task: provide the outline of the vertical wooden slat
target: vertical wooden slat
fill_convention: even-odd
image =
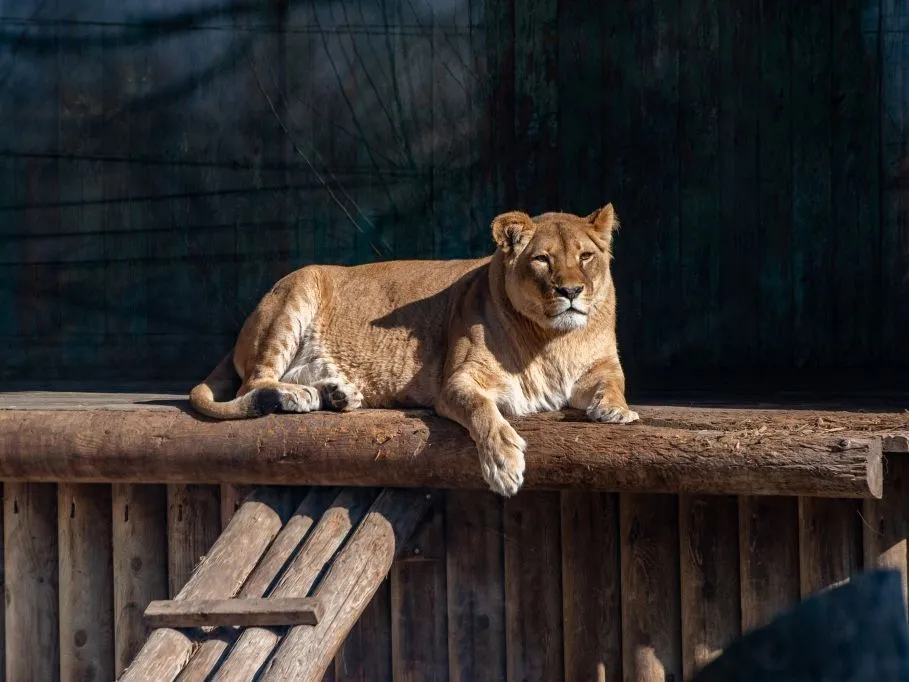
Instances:
[[[58,491],[59,583],[60,649],[61,681],[106,682],[114,678],[114,623],[111,524],[111,489],[109,485],[95,484],[61,484]]]
[[[115,484],[112,488],[112,520],[115,652],[115,668],[117,676],[127,667],[146,639],[148,632],[143,620],[143,612],[150,601],[168,597],[167,508],[167,489],[162,485]]]
[[[335,681],[340,682],[392,682],[391,627],[391,604],[389,579],[385,579],[373,597],[368,606],[349,633],[342,647],[338,651],[335,661]]]
[[[221,527],[225,528],[234,514],[239,508],[245,498],[255,487],[251,485],[244,485],[222,484],[220,488]]]
[[[451,491],[447,495],[446,506],[447,584],[450,679],[454,682],[479,682],[504,680],[506,671],[502,500],[490,492]]]
[[[169,594],[172,599],[188,580],[198,562],[207,552],[221,532],[221,512],[218,486],[210,485],[194,485],[174,484],[167,487],[168,573]]]
[[[559,493],[526,491],[504,503],[504,548],[507,679],[512,681],[541,679],[556,682],[564,677],[560,515]]]
[[[6,596],[6,679],[10,682],[37,680],[52,682],[60,679],[59,653],[58,596],[57,488],[54,484],[8,483],[4,483],[4,528]]]
[[[682,679],[681,631],[679,569],[678,499],[671,495],[620,494],[620,503],[622,602],[623,679],[629,682],[677,682]]]
[[[7,586],[5,571],[5,556],[6,552],[4,544],[4,534],[2,530],[5,525],[3,519],[4,505],[0,504],[0,591],[4,596],[0,603],[0,682],[5,682],[6,678],[6,601],[5,597]],[[0,484],[0,490],[5,494],[2,484]]]
[[[905,454],[886,455],[884,489],[882,500],[868,499],[863,501],[862,521],[864,560],[864,569],[881,568],[897,570],[901,572],[904,598],[909,600],[909,588],[906,583],[909,572],[909,545],[906,540],[909,535],[909,457]]]
[[[448,680],[447,598],[446,589],[445,515],[444,496],[440,494],[427,523],[406,545],[391,571],[392,656],[394,679],[409,682],[427,681],[444,682]]]
[[[861,503],[857,500],[799,497],[799,572],[802,598],[845,582],[853,574],[860,570],[862,565],[861,522]]]
[[[691,679],[695,673],[716,657],[740,633],[741,623],[738,538],[738,500],[733,496],[703,496],[681,495],[679,499],[680,543],[680,559],[682,654],[685,679]]]
[[[758,496],[740,496],[739,501],[739,545],[740,559],[742,630],[745,632],[765,624],[780,612],[798,602],[800,596],[799,579],[798,500],[792,497]]]
[[[622,671],[619,532],[618,496],[614,494],[570,491],[561,493],[562,587],[564,634],[564,666],[566,682],[603,682],[621,679]]]

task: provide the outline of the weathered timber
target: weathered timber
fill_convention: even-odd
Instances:
[[[279,415],[241,422],[212,422],[178,411],[89,412],[79,411],[0,411],[0,478],[9,480],[91,482],[230,482],[418,487],[485,488],[474,454],[475,446],[461,427],[425,412],[385,410],[339,414]],[[517,429],[528,441],[526,488],[577,487],[615,491],[806,495],[830,497],[879,497],[882,489],[881,436],[870,425],[886,429],[879,414],[872,420],[833,413],[812,422],[785,412],[652,408],[643,423],[621,427],[591,423],[574,413],[545,414],[514,421]]]
[[[166,522],[166,487],[159,485],[115,484],[112,488],[112,519],[115,651],[115,674],[119,675],[127,667],[146,640],[148,632],[142,617],[145,606],[153,600],[166,598],[168,593],[167,531]]]
[[[157,628],[184,628],[210,626],[252,626],[267,627],[305,624],[317,625],[323,614],[322,604],[318,599],[304,598],[234,598],[215,600],[160,600],[150,603],[144,614],[147,625]]]
[[[59,675],[57,490],[55,485],[4,483],[4,547],[6,608],[5,647],[6,665],[5,678],[11,682],[18,680],[40,680],[50,682],[59,679]]]
[[[338,494],[338,489],[320,487],[310,489],[305,495],[293,514],[269,547],[267,552],[245,582],[237,596],[244,598],[268,596],[290,558],[294,555],[326,509]],[[209,675],[214,671],[230,645],[234,643],[242,631],[232,628],[218,631],[200,643],[189,662],[178,677],[179,682],[191,682],[207,680]]]
[[[909,574],[909,545],[906,540],[909,536],[909,458],[898,454],[888,456],[885,464],[887,473],[884,486],[884,497],[879,500],[864,500],[862,513],[863,551],[863,562],[865,571],[875,568],[898,570],[905,600],[909,594],[907,587],[907,578]]]
[[[60,661],[62,682],[105,682],[114,678],[114,614],[112,580],[111,499],[111,486],[91,484],[60,484],[58,490]]]
[[[296,626],[288,632],[260,678],[264,682],[293,679],[302,682],[319,682],[348,631],[360,616],[391,567],[396,551],[411,534],[430,504],[429,495],[421,491],[384,490],[332,564],[313,595],[323,601],[326,614],[333,614],[315,626]]]
[[[167,545],[169,596],[173,597],[179,592],[189,579],[198,563],[215,541],[221,532],[221,521],[219,497],[219,487],[214,485],[175,484],[167,486]]]
[[[846,581],[860,570],[862,562],[861,502],[854,500],[820,499],[799,497],[799,549],[801,598],[806,598],[816,592],[829,589]]]
[[[340,492],[308,535],[303,545],[268,596],[272,598],[291,598],[308,596],[314,583],[353,529],[361,520],[375,499],[375,494],[372,490],[348,489]],[[253,679],[281,640],[281,632],[270,629],[254,627],[243,631],[212,679],[221,682]]]
[[[260,489],[245,502],[175,598],[179,600],[228,598],[235,595],[278,533],[290,512],[288,489]],[[193,642],[186,634],[172,628],[161,628],[153,631],[135,659],[119,679],[126,682],[151,679],[165,681],[175,679],[192,654]]]

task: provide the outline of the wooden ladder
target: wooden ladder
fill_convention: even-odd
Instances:
[[[392,567],[394,557],[429,509],[432,499],[427,491],[400,489],[310,488],[295,508],[301,489],[267,487],[257,489],[245,500],[188,581],[172,601],[153,602],[146,612],[146,621],[153,629],[139,653],[119,679],[125,682],[155,680],[280,681],[320,682],[337,651]]]

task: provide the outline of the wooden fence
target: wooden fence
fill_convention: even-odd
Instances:
[[[840,582],[857,571],[882,564],[906,570],[906,533],[909,526],[909,455],[889,455],[883,500],[527,491],[506,502],[486,492],[450,491],[438,495],[432,515],[410,542],[339,653],[327,680],[543,680],[676,680],[686,679],[741,631],[759,625],[801,597]],[[109,680],[126,666],[146,636],[141,616],[147,602],[175,594],[212,543],[244,494],[234,486],[190,485],[8,483],[4,485],[5,670],[7,680]]]

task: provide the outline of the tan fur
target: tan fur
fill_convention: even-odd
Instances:
[[[492,257],[476,260],[383,262],[352,267],[308,266],[285,277],[266,295],[244,325],[230,355],[190,395],[191,404],[203,414],[220,419],[247,418],[275,411],[307,412],[318,409],[344,410],[404,406],[430,407],[465,427],[477,444],[484,478],[496,493],[513,495],[523,482],[525,442],[504,418],[570,406],[583,409],[592,420],[626,424],[639,418],[627,407],[615,333],[616,298],[610,271],[612,235],[618,223],[611,204],[586,217],[551,212],[532,218],[521,212],[505,213],[491,223],[497,249]],[[242,384],[232,401],[238,374]]]

